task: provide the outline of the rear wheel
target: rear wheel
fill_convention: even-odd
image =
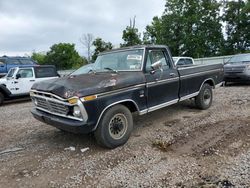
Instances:
[[[209,84],[205,83],[202,87],[199,94],[195,99],[196,106],[200,109],[204,110],[209,108],[211,106],[213,98],[212,88]]]
[[[0,91],[0,105],[2,105],[4,101],[4,96]]]
[[[104,114],[94,134],[96,139],[98,143],[99,144],[105,147],[110,148],[115,148],[122,145],[126,143],[129,138],[133,128],[133,120],[132,115],[129,109],[122,105],[116,105],[107,110]]]

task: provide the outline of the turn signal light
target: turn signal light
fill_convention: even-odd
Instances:
[[[78,100],[77,98],[70,98],[72,99],[68,99],[68,102],[71,104],[75,104],[79,101]]]
[[[96,99],[98,97],[96,95],[92,95],[90,96],[82,97],[81,100],[84,101],[88,101]]]

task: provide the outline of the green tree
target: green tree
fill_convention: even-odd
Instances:
[[[74,44],[64,43],[60,43],[58,44],[54,44],[47,53],[45,59],[45,63],[54,65],[60,70],[64,69],[68,69],[77,68],[85,64],[86,64],[86,58],[82,58],[75,49],[75,45]]]
[[[97,38],[93,41],[93,45],[95,48],[94,52],[92,56],[92,61],[95,61],[99,53],[107,50],[111,50],[113,47],[111,42],[106,42],[101,39],[102,38]]]
[[[31,56],[31,58],[37,62],[39,64],[45,64],[45,60],[46,54],[45,53],[37,52],[33,52]]]
[[[225,4],[225,13],[223,18],[226,23],[226,34],[225,53],[228,54],[232,54],[245,52],[250,49],[250,0],[245,1],[241,0],[237,0],[239,1],[227,1]]]
[[[184,55],[196,57],[203,57],[212,56],[216,54],[220,54],[221,47],[223,43],[222,27],[221,22],[220,24],[221,19],[219,15],[220,9],[220,4],[215,0],[170,0],[166,1],[165,10],[161,18],[154,17],[152,23],[146,27],[146,31],[144,34],[144,43],[163,44],[168,45],[174,55]]]
[[[123,38],[124,42],[125,43],[121,44],[121,48],[122,47],[137,45],[142,44],[141,37],[140,39],[141,35],[140,32],[139,34],[138,28],[135,27],[135,16],[132,23],[132,20],[130,20],[130,25],[125,28],[127,29],[123,30],[122,40]]]

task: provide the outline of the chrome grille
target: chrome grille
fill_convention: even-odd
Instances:
[[[66,105],[60,102],[58,102],[54,99],[47,98],[43,97],[45,98],[38,96],[40,97],[34,96],[32,98],[37,107],[45,110],[50,112],[64,115],[67,115],[69,111],[69,107]]]
[[[226,73],[243,73],[245,70],[245,66],[240,66],[238,67],[225,67],[224,70]]]

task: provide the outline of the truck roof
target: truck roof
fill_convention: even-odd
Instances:
[[[102,52],[101,54],[100,52],[100,55],[114,52],[128,50],[139,49],[154,48],[168,48],[168,46],[164,45],[134,45],[136,46],[123,47],[110,50]]]

